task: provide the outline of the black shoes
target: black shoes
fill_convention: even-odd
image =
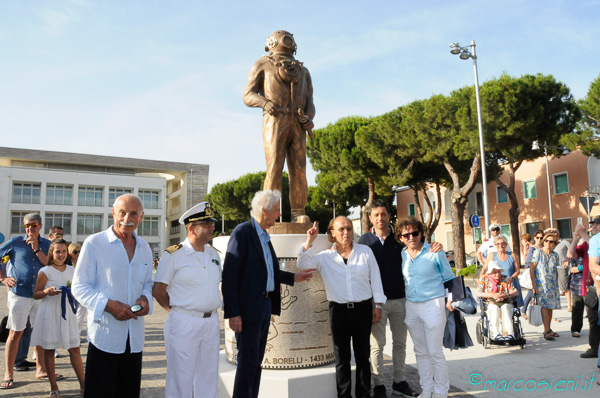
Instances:
[[[400,381],[402,382],[396,383],[394,382],[392,386],[392,394],[397,395],[398,395],[409,398],[416,397],[420,394],[415,392],[410,388],[409,384],[405,381]]]
[[[581,354],[580,355],[581,358],[597,358],[598,356],[598,351],[596,350],[588,349],[587,351]]]
[[[378,385],[374,387],[374,393],[373,397],[376,398],[387,398],[386,387],[383,385]]]

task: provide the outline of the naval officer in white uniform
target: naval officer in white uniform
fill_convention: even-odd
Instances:
[[[180,244],[169,247],[159,261],[153,288],[153,295],[161,306],[170,312],[164,324],[165,349],[167,361],[166,398],[217,398],[219,350],[219,323],[217,311],[221,304],[219,289],[221,278],[221,265],[217,250],[208,244],[214,232],[215,222],[208,202],[201,202],[184,213],[179,220],[180,224],[184,224],[187,232],[187,239]]]

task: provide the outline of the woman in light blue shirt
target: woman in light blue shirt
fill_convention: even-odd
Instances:
[[[449,386],[448,369],[443,352],[443,337],[446,320],[444,282],[454,278],[451,268],[443,251],[431,253],[429,244],[424,241],[424,225],[414,217],[397,222],[395,230],[397,239],[401,240],[406,246],[402,253],[402,269],[406,287],[406,317],[405,322],[413,340],[420,380],[420,384],[423,392],[420,396],[430,398],[447,397]]]

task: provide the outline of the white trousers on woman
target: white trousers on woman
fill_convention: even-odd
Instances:
[[[167,317],[164,327],[165,347],[167,363],[166,390],[165,397],[170,398],[217,398],[217,392],[219,355],[219,320],[216,312],[209,318],[196,317],[180,313],[173,308]]]
[[[443,339],[446,320],[445,303],[444,296],[424,302],[406,302],[406,317],[405,322],[413,341],[420,381],[420,385],[424,393],[432,393],[447,396],[449,389],[449,380],[448,369],[443,351]]]

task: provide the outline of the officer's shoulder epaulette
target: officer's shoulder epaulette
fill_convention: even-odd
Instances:
[[[171,254],[172,254],[178,250],[182,247],[182,246],[181,242],[180,244],[174,245],[171,246],[166,249],[166,253],[167,252]]]
[[[217,248],[210,244],[207,245],[209,246],[215,250],[219,253],[221,253],[221,251],[217,249]]]

